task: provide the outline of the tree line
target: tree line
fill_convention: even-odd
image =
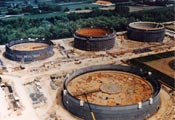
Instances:
[[[127,25],[131,22],[140,21],[153,21],[160,22],[173,21],[175,17],[174,14],[174,10],[173,6],[168,8],[164,8],[139,12],[129,13],[125,11],[122,14],[122,11],[116,9],[112,11],[105,11],[96,9],[94,10],[90,13],[76,13],[66,14],[49,18],[35,19],[30,19],[20,18],[16,20],[0,20],[0,44],[4,44],[10,41],[11,40],[19,39],[24,38],[22,39],[29,38],[40,38],[53,39],[57,39],[71,37],[77,29],[85,27],[92,27],[90,26],[99,27],[106,27],[113,28],[117,31],[127,30],[126,29]]]

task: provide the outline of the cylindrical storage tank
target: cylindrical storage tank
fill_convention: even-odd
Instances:
[[[101,28],[83,28],[78,30],[77,30],[74,35],[74,47],[82,50],[93,51],[99,51],[108,50],[114,47],[115,41],[115,31],[113,29]]]
[[[92,66],[80,69],[75,71],[71,74],[67,75],[64,81],[64,88],[62,92],[62,101],[65,108],[70,112],[76,116],[83,119],[88,120],[92,120],[94,116],[90,113],[93,113],[96,120],[143,120],[157,112],[160,104],[159,91],[160,93],[160,86],[158,82],[149,74],[145,74],[145,71],[140,71],[140,69],[127,66],[115,65],[99,65],[95,66]]]
[[[5,49],[5,51],[4,56],[9,59],[15,61],[29,62],[38,60],[42,60],[52,56],[54,54],[53,47],[53,43],[49,40],[16,40],[12,41],[6,44]]]
[[[160,24],[161,23],[149,22],[133,22],[135,23],[130,23],[127,28],[127,35],[128,39],[142,42],[159,42],[163,41],[165,34],[165,30],[164,25]]]

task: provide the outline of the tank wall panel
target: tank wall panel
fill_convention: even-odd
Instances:
[[[114,30],[111,34],[104,36],[92,37],[82,36],[78,34],[75,33],[74,36],[74,47],[82,50],[93,51],[108,50],[114,47],[115,39],[115,33]]]
[[[18,40],[16,41],[12,41],[5,46],[6,50],[4,54],[4,56],[8,58],[9,59],[16,61],[21,61],[23,60],[24,62],[28,62],[32,61],[45,59],[52,56],[54,54],[53,49],[53,43],[50,41],[46,41],[40,40],[34,41],[22,40]],[[34,42],[40,43],[44,43],[49,45],[48,47],[40,50],[28,51],[22,51],[14,50],[10,49],[10,47],[17,44],[28,43],[36,43]]]
[[[159,42],[163,41],[165,34],[165,29],[163,28],[164,29],[152,30],[141,30],[133,28],[132,28],[129,26],[128,25],[127,32],[127,37],[132,40],[143,42]]]

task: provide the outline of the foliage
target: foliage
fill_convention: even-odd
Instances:
[[[76,10],[78,8],[84,9],[88,7],[91,8],[97,8],[100,6],[90,3],[83,2],[81,3],[73,4],[69,4],[65,5],[67,4],[63,5],[62,6],[62,10],[66,9],[64,8],[69,8],[69,10]]]
[[[126,30],[126,26],[131,22],[138,21],[154,21],[161,22],[170,21],[174,20],[174,8],[172,7],[170,8],[158,9],[146,11],[137,12],[133,13],[129,13],[127,17],[122,15],[119,15],[115,10],[113,11],[105,11],[96,9],[89,13],[79,13],[61,14],[57,16],[46,16],[44,13],[43,17],[38,17],[35,19],[29,18],[27,19],[22,17],[17,19],[9,20],[0,20],[0,44],[3,44],[15,39],[28,38],[28,37],[32,38],[36,38],[57,39],[61,38],[72,37],[72,36],[77,29],[85,27],[89,27],[93,26],[98,27],[106,27],[113,28],[117,31]]]
[[[168,7],[166,8],[162,8],[150,10],[144,11],[135,12],[130,14],[129,16],[131,16],[138,19],[142,21],[148,21],[163,22],[170,21],[174,21],[175,16],[174,12],[175,14],[175,10],[174,7]]]
[[[17,8],[8,8],[8,10],[7,14],[12,15],[16,15],[21,13],[21,10]]]
[[[64,10],[64,12],[68,12],[69,10],[69,8],[67,6]]]
[[[129,13],[129,8],[127,6],[117,5],[116,3],[115,10],[118,14],[119,14],[123,16],[127,16]]]
[[[52,3],[49,4],[44,2],[42,3],[41,3],[38,5],[40,10],[48,12],[59,11],[61,11],[61,6],[56,4],[50,4]]]

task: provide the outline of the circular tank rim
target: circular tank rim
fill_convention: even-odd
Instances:
[[[75,31],[74,36],[75,38],[75,36],[87,38],[92,38],[88,40],[92,40],[93,42],[93,37],[96,41],[98,38],[106,38],[106,37],[115,36],[115,32],[116,33],[114,29],[110,28],[106,28],[94,27],[84,27],[86,28],[81,28]],[[101,29],[106,31],[110,31],[110,33],[106,35],[94,36],[92,36],[80,34],[77,32],[85,29]],[[99,40],[100,40],[101,39],[99,39]]]
[[[11,41],[5,45],[6,49],[10,50],[12,52],[19,52],[24,53],[22,52],[29,53],[33,53],[33,52],[45,50],[50,48],[53,47],[53,42],[49,40],[31,40],[33,41],[29,40],[25,39],[26,40],[15,40]],[[48,45],[49,46],[43,49],[35,50],[28,51],[26,50],[13,50],[9,47],[15,46],[13,45],[23,44],[24,43],[43,43]]]
[[[127,26],[133,29],[145,31],[155,31],[164,29],[164,25],[160,23],[154,22],[133,22],[131,23]],[[134,24],[142,24],[140,25],[144,24],[148,24],[147,25],[151,24],[155,25],[159,25],[159,27],[157,28],[150,28],[150,27],[147,29],[142,28],[134,26],[136,25]],[[142,27],[142,26],[141,25],[141,27]]]
[[[80,101],[80,100],[71,95],[67,89],[67,87],[66,86],[69,81],[78,76],[89,72],[98,71],[113,70],[131,73],[131,74],[135,74],[141,77],[141,75],[140,71],[136,71],[136,69],[138,68],[129,66],[115,65],[111,65],[105,64],[107,65],[99,65],[91,66],[79,69],[78,71],[84,71],[79,74],[74,74],[77,72],[75,71],[70,75],[66,76],[65,80],[64,78],[63,89],[68,91],[67,92],[67,93],[71,98],[72,99],[77,103],[81,102]],[[159,96],[160,92],[160,85],[158,81],[154,80],[154,79],[151,75],[151,77],[147,75],[143,76],[145,77],[145,80],[150,81],[148,80],[153,80],[154,84],[157,84],[153,86],[154,85],[150,82],[149,82],[152,86],[150,87],[153,87],[153,93],[151,97],[149,98],[157,98],[155,97]],[[85,104],[89,104],[92,106],[90,107],[97,106],[103,108],[114,108],[125,109],[123,108],[127,107],[136,108],[134,107],[139,105],[138,104],[126,105],[109,106],[101,105],[96,104],[88,103],[84,101]],[[147,100],[142,101],[143,104],[149,104],[149,99],[145,99]],[[88,69],[86,72],[85,69]],[[126,70],[122,70],[122,68],[124,69]],[[112,69],[110,68],[113,67]],[[91,68],[92,66],[92,70]],[[97,66],[97,70],[96,68]],[[134,71],[131,71],[132,70]]]

